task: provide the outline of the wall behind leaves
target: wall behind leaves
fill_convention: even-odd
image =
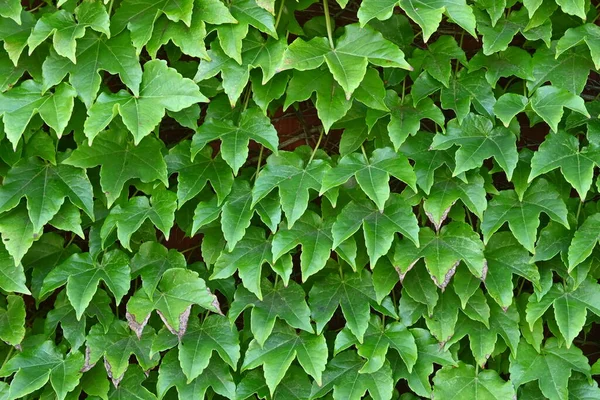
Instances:
[[[344,399],[571,399],[599,399],[600,287],[600,195],[597,167],[600,162],[600,32],[598,3],[587,0],[330,0],[0,0],[0,237],[0,399]]]

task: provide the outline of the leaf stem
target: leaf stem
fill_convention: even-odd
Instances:
[[[366,151],[364,147],[365,146],[361,144],[361,150],[366,162],[368,163],[369,161],[369,159],[367,155]]]
[[[115,0],[110,0],[108,7],[107,15],[108,14],[110,17],[110,13],[111,14],[114,1]]]
[[[322,127],[320,130],[320,134],[316,144],[315,145],[312,152],[307,164],[308,165],[311,163],[314,158],[322,140],[324,132],[324,130]]]
[[[281,0],[281,5],[278,12],[274,26],[276,32],[278,26],[281,19],[285,4],[285,0]]]
[[[9,360],[14,350],[14,348],[15,347],[11,346],[0,368],[3,368],[4,366]]]
[[[259,173],[261,166],[263,156],[264,146],[261,145],[261,147],[259,153],[257,165],[256,170],[254,175],[254,179],[255,181]]]
[[[323,4],[324,14],[326,22],[326,26],[328,37],[329,43],[331,48],[334,49],[334,44],[332,31],[331,24],[331,20],[329,11],[328,0],[323,0]]]

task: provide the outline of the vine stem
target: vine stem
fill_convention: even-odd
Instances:
[[[14,348],[15,347],[11,346],[0,368],[5,367],[3,366],[7,363],[11,356],[14,350]]]
[[[331,26],[331,22],[328,3],[328,0],[323,0],[323,5],[327,31],[330,46],[333,50],[335,48],[334,45],[333,36]]]
[[[322,127],[320,130],[320,134],[317,142],[312,152],[308,162],[307,165],[309,165],[312,161],[317,151],[318,150],[323,137],[324,131],[324,130]]]
[[[362,146],[361,144],[361,150],[366,162],[368,163],[369,160],[365,149],[363,144]]]
[[[108,12],[106,13],[110,16],[112,9],[114,1],[115,0],[110,0],[108,7]]]

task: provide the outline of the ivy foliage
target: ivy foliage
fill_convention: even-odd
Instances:
[[[600,340],[600,88],[600,5],[594,0],[243,0],[0,0],[0,361],[0,399],[339,399],[534,400],[600,399],[598,347]]]

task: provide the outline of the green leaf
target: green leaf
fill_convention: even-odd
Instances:
[[[526,50],[516,47],[511,46],[505,50],[489,55],[484,55],[483,52],[480,52],[470,59],[468,66],[470,72],[485,68],[486,70],[485,77],[490,85],[495,88],[500,78],[505,77],[515,76],[525,80],[533,80],[533,65],[531,56]],[[511,93],[507,93],[502,96],[512,95],[516,95]]]
[[[0,216],[0,232],[4,246],[14,261],[13,264],[19,266],[21,261],[36,239],[41,236],[42,230],[34,232],[32,223],[30,220],[27,210],[24,206],[20,206],[5,213]]]
[[[430,190],[430,194],[425,200],[423,204],[425,213],[430,221],[434,224],[435,229],[439,230],[454,205],[459,199],[472,212],[481,219],[487,206],[486,191],[484,187],[484,180],[477,172],[472,172],[465,175],[465,179],[462,180],[452,175],[449,169],[444,168],[436,173],[435,177],[435,182]],[[433,175],[430,179],[434,179]]]
[[[341,158],[336,167],[328,171],[323,177],[321,194],[345,183],[354,175],[363,192],[376,204],[381,212],[384,208],[386,203],[390,197],[389,179],[390,175],[406,183],[416,192],[416,177],[406,157],[395,152],[390,148],[377,148],[368,159],[365,154],[352,153]]]
[[[171,268],[164,272],[155,291],[151,297],[143,290],[138,290],[129,300],[127,304],[127,317],[130,327],[135,331],[137,336],[141,337],[144,328],[148,321],[153,310],[155,309],[169,331],[180,338],[185,334],[192,306],[196,304],[208,310],[220,313],[218,298],[206,287],[204,280],[199,277],[197,272],[179,268]]]
[[[81,377],[81,370],[84,365],[84,358],[82,354],[75,351],[64,357],[52,341],[46,341],[34,346],[25,348],[22,352],[13,357],[4,364],[0,370],[0,376],[5,377],[14,374],[7,394],[9,399],[21,398],[43,387],[49,380],[57,398],[63,400],[69,392],[73,391],[78,384]]]
[[[496,115],[503,123],[505,127],[509,127],[514,117],[518,114],[524,111],[529,102],[527,98],[524,96],[512,93],[506,93],[500,97],[497,101],[494,106],[494,111]]]
[[[328,362],[327,368],[323,374],[322,386],[319,386],[315,381],[310,398],[320,398],[333,390],[333,399],[361,400],[368,390],[372,398],[384,400],[389,400],[392,398],[393,384],[391,369],[387,361],[383,367],[374,373],[359,373],[365,362],[352,351],[345,351]]]
[[[21,10],[22,12],[21,2],[18,0],[2,0],[0,8],[0,16],[13,19],[17,24],[21,24]]]
[[[204,375],[206,368],[210,369],[212,364],[216,361],[216,357],[212,357],[213,351],[216,351],[221,359],[227,363],[230,367],[235,369],[240,356],[240,348],[237,330],[229,322],[225,317],[216,315],[210,315],[201,322],[195,317],[191,318],[185,334],[181,339],[178,345],[179,351],[179,363],[188,383],[195,379]],[[210,364],[208,360],[212,360]]]
[[[530,185],[520,201],[514,190],[503,190],[491,200],[485,213],[481,224],[481,228],[484,238],[484,244],[488,242],[492,235],[507,222],[511,231],[517,240],[530,252],[535,253],[534,244],[536,240],[538,227],[540,223],[539,216],[543,212],[553,220],[560,223],[568,228],[567,213],[566,206],[556,190],[546,180],[538,179]]]
[[[600,150],[594,145],[587,146],[580,150],[579,142],[577,138],[568,134],[562,130],[558,132],[548,135],[533,156],[531,163],[531,171],[528,180],[530,183],[536,177],[558,168],[559,168],[565,178],[577,191],[582,201],[584,201],[587,193],[591,187],[594,169],[600,159]]]
[[[465,263],[473,275],[481,279],[485,278],[486,261],[483,253],[484,247],[478,235],[467,224],[460,222],[453,222],[442,228],[437,234],[427,227],[420,228],[419,237],[420,248],[411,243],[405,239],[398,241],[394,251],[394,264],[399,270],[401,274],[406,274],[416,263],[419,259],[424,258],[426,267],[436,285],[443,289],[447,286],[461,260]]]
[[[85,24],[75,22],[72,14],[64,10],[60,10],[56,12],[43,15],[36,23],[28,39],[29,55],[37,47],[49,37],[53,36],[53,47],[57,54],[63,57],[69,58],[74,63],[76,63],[76,40],[84,36],[86,28]]]
[[[533,57],[533,79],[526,83],[528,88],[531,92],[545,83],[550,80],[552,86],[569,91],[574,95],[579,95],[583,90],[587,81],[590,70],[595,67],[588,55],[584,52],[573,49],[565,51],[557,58],[554,50],[542,47],[536,51]]]
[[[289,228],[293,227],[295,222],[304,214],[308,206],[310,190],[319,191],[324,181],[324,176],[330,168],[329,164],[324,160],[311,157],[307,160],[297,152],[282,152],[268,157],[266,166],[259,173],[252,190],[252,203],[253,207],[273,190],[278,187],[282,209],[286,216]]]
[[[102,93],[88,111],[89,116],[85,123],[84,130],[86,136],[91,144],[98,134],[105,129],[116,115],[120,114],[124,124],[132,134],[134,138],[134,144],[138,145],[143,138],[151,133],[165,115],[165,110],[176,112],[184,109],[198,102],[208,102],[207,98],[201,94],[198,87],[192,80],[185,78],[174,69],[168,67],[165,60],[152,60],[145,63],[139,93],[132,95],[124,90],[114,94]]]
[[[590,368],[587,359],[578,348],[574,347],[567,349],[560,347],[556,339],[549,338],[539,354],[532,346],[522,340],[519,345],[518,356],[510,359],[510,374],[512,383],[516,388],[528,382],[537,381],[542,392],[546,398],[553,400],[560,399],[568,399],[568,381],[573,370],[589,376]]]
[[[597,228],[598,224],[600,221],[600,214],[593,214],[586,219],[583,224],[579,227],[575,233],[568,249],[568,270],[570,272],[578,265],[587,259],[592,253],[592,251],[600,239],[600,233]]]
[[[24,338],[26,333],[25,329],[26,311],[24,301],[22,297],[15,295],[8,295],[6,298],[6,310],[4,307],[0,308],[0,339],[10,345],[15,346],[19,345]]]
[[[310,310],[306,303],[304,289],[293,281],[286,287],[280,282],[273,284],[263,279],[262,286],[263,296],[262,301],[243,287],[238,286],[234,299],[229,312],[229,317],[231,324],[246,308],[251,307],[251,330],[255,340],[262,346],[271,334],[275,325],[276,318],[282,319],[292,327],[312,333],[313,329],[310,323]]]
[[[151,57],[155,58],[161,46],[165,45],[170,41],[182,50],[183,53],[193,57],[197,57],[203,59],[208,59],[208,55],[205,45],[204,40],[207,34],[204,20],[203,10],[196,6],[193,11],[191,22],[188,27],[182,20],[176,23],[165,16],[160,17],[155,24],[155,28],[146,46],[146,49]]]
[[[461,362],[457,367],[445,367],[438,371],[434,379],[434,388],[433,395],[440,398],[447,399],[459,399],[465,396],[471,399],[487,399],[485,400],[498,399],[496,400],[515,398],[516,394],[511,382],[506,382],[493,370],[486,370],[479,372],[472,366]]]
[[[399,195],[393,194],[387,202],[385,208],[381,211],[367,200],[352,201],[341,210],[337,217],[336,222],[332,225],[333,245],[334,250],[358,231],[362,225],[367,252],[372,268],[376,265],[378,259],[386,254],[390,249],[396,233],[401,233],[415,244],[419,246],[418,227],[416,219],[410,208]]]
[[[16,19],[15,18],[11,19],[5,18],[0,19],[0,39],[4,42],[3,46],[13,64],[16,66],[18,65],[20,56],[27,44],[27,40],[30,34],[31,30],[35,24],[36,20],[33,13],[25,12],[20,12],[20,18]],[[1,6],[2,13],[6,12],[5,8]],[[4,6],[7,0],[3,0],[2,6]]]
[[[245,354],[241,371],[255,368],[262,365],[266,382],[271,394],[275,391],[291,364],[296,358],[305,371],[314,378],[317,384],[322,384],[322,373],[325,369],[327,362],[327,345],[324,336],[303,332],[297,333],[289,326],[278,323],[265,343],[261,345],[256,339],[251,341]]]
[[[118,74],[122,81],[135,95],[139,95],[139,87],[142,80],[142,70],[128,34],[117,35],[110,38],[89,31],[84,37],[78,40],[77,53],[76,52],[77,65],[51,51],[42,66],[43,86],[46,90],[62,81],[65,76],[69,74],[69,81],[88,109],[95,99],[102,81],[99,71],[106,71],[111,74]]]
[[[191,149],[192,160],[195,160],[196,155],[209,143],[218,139],[221,141],[221,156],[233,171],[236,176],[246,161],[248,156],[248,146],[250,139],[276,153],[279,143],[276,131],[269,119],[257,108],[249,108],[242,113],[239,123],[235,124],[231,121],[225,120],[210,119],[200,126],[192,140]]]
[[[504,309],[508,309],[513,302],[514,293],[513,274],[518,275],[532,283],[535,287],[539,287],[540,275],[535,265],[530,263],[530,255],[509,232],[500,232],[493,236],[485,247],[485,257],[487,261],[487,274],[485,280],[485,285],[490,295],[496,302],[500,306]]]
[[[131,273],[132,277],[140,276],[142,280],[142,286],[149,297],[153,297],[153,294],[164,272],[169,269],[176,268],[185,269],[187,264],[183,254],[174,249],[168,249],[160,244],[155,242],[146,242],[141,245],[135,255],[130,261]]]
[[[130,242],[132,234],[139,230],[143,223],[148,219],[162,232],[167,240],[174,223],[176,204],[176,194],[167,190],[160,190],[153,195],[150,200],[144,196],[137,196],[130,198],[128,202],[123,206],[117,205],[111,209],[110,213],[106,218],[102,226],[100,233],[103,248],[107,244],[107,240],[112,232],[116,230],[118,240],[124,248],[131,251]]]
[[[194,0],[185,0],[181,2],[170,0],[153,1],[145,0],[124,0],[113,16],[111,23],[111,30],[114,36],[127,28],[131,33],[131,39],[135,47],[138,55],[150,39],[154,28],[154,24],[160,15],[164,14],[172,21],[176,22],[182,20],[188,27],[191,23]]]
[[[98,287],[100,280],[104,282],[113,294],[118,305],[129,289],[130,279],[129,259],[126,254],[119,250],[114,250],[104,254],[101,262],[95,261],[89,253],[79,253],[71,256],[47,275],[42,286],[40,297],[44,297],[56,289],[66,284],[67,296],[74,309],[79,320],[90,303]]]
[[[307,278],[316,273],[324,268],[331,254],[333,240],[331,234],[331,221],[324,222],[315,212],[307,211],[293,226],[286,229],[279,229],[273,238],[272,246],[273,258],[274,263],[284,255],[297,246],[301,244],[302,250],[300,259],[300,263],[302,274],[302,281],[305,282]]]
[[[155,367],[159,363],[160,359],[159,355],[150,356],[150,352],[152,341],[155,335],[153,330],[147,328],[140,339],[128,328],[126,321],[115,320],[107,332],[100,324],[94,325],[90,330],[87,337],[86,362],[90,365],[100,360],[104,356],[105,366],[109,377],[117,387],[120,381],[121,382],[129,366],[129,359],[131,355],[135,355],[140,366],[145,370]]]
[[[485,77],[483,71],[479,71],[467,74],[464,69],[459,72],[458,76],[451,77],[449,87],[442,87],[440,96],[442,108],[454,110],[457,116],[457,121],[461,124],[470,111],[472,104],[477,111],[490,119],[494,117],[493,109],[496,101],[490,86]]]
[[[593,24],[585,24],[581,26],[570,28],[565,32],[563,37],[557,42],[556,49],[556,56],[557,58],[566,51],[574,47],[585,43],[589,48],[593,62],[597,69],[600,69],[600,47],[597,42],[600,38],[600,27]]]
[[[32,80],[27,80],[16,87],[0,95],[0,113],[3,117],[4,127],[6,135],[13,145],[13,149],[15,150],[24,131],[34,115],[38,113],[47,125],[51,127],[60,138],[67,125],[73,110],[75,91],[70,85],[64,83],[57,86],[54,93],[44,92],[42,85]]]
[[[449,87],[449,82],[452,70],[452,60],[455,59],[462,64],[467,63],[465,54],[456,41],[452,36],[442,36],[429,46],[428,44],[427,52],[416,48],[411,59],[411,63],[422,65],[423,70],[428,72],[431,77],[442,83],[445,87]]]
[[[139,366],[134,366],[131,370],[126,371],[119,382],[121,384],[113,386],[108,396],[109,400],[115,399],[115,400],[128,398],[144,400],[156,400],[156,396],[142,385],[142,382],[147,378]]]
[[[476,20],[471,7],[463,0],[456,1],[438,0],[427,2],[420,0],[400,0],[400,6],[412,20],[420,26],[423,32],[423,38],[426,42],[430,37],[438,28],[442,18],[442,14],[444,14],[459,25],[466,31],[474,37],[477,37],[475,32]]]
[[[317,323],[317,333],[321,333],[324,327],[331,319],[339,304],[346,321],[346,325],[359,342],[363,344],[363,339],[368,326],[370,308],[369,304],[370,300],[376,300],[369,272],[363,270],[358,272],[345,275],[341,277],[336,274],[330,274],[315,282],[309,294],[312,318]]]
[[[552,305],[554,309],[554,315],[559,329],[566,341],[567,348],[570,347],[574,339],[581,331],[585,323],[587,314],[586,309],[588,309],[597,315],[600,315],[600,309],[598,306],[600,298],[600,286],[596,283],[589,280],[585,280],[575,289],[568,289],[556,284],[540,299],[536,301],[535,296],[530,297],[527,307],[527,321],[532,330],[535,323],[545,312]]]
[[[335,46],[330,47],[325,38],[316,38],[306,42],[301,39],[296,39],[286,50],[282,64],[283,69],[292,68],[303,71],[317,68],[325,62],[336,80],[344,90],[346,99],[350,99],[351,95],[361,83],[366,73],[368,62],[378,66],[401,68],[409,70],[413,68],[405,61],[403,52],[391,42],[383,38],[381,34],[369,26],[361,27],[357,24],[345,25],[343,35],[336,41]]]
[[[162,359],[158,374],[157,387],[157,394],[160,399],[168,392],[171,387],[175,386],[180,398],[204,398],[208,388],[211,387],[214,392],[226,398],[235,398],[235,384],[229,368],[224,362],[217,358],[212,360],[201,376],[189,382],[183,372],[177,359],[177,351],[170,351]]]
[[[554,132],[558,132],[558,125],[562,118],[564,107],[580,113],[585,116],[589,117],[589,113],[585,107],[584,102],[582,98],[567,91],[553,86],[543,86],[536,90],[536,91],[529,101],[532,108],[551,128]]]
[[[312,94],[316,91],[316,102],[315,104],[319,118],[322,122],[325,133],[329,132],[332,124],[344,117],[352,106],[352,102],[347,100],[341,87],[334,79],[331,73],[325,68],[315,70],[305,71],[295,69],[292,77],[287,88],[284,109],[286,109],[295,102],[300,102],[311,98]]]
[[[12,167],[4,178],[0,191],[0,212],[6,212],[17,206],[24,196],[27,200],[27,207],[34,233],[39,232],[58,212],[67,197],[76,206],[85,211],[90,218],[94,218],[92,195],[92,187],[84,170],[63,164],[53,165],[32,157],[28,159],[24,158]]]
[[[159,141],[152,137],[145,138],[137,146],[129,142],[127,132],[119,130],[115,132],[111,130],[100,135],[94,142],[93,146],[84,143],[74,150],[63,163],[83,168],[92,168],[100,165],[100,183],[103,191],[107,198],[109,207],[120,196],[126,183],[131,179],[136,178],[146,183],[153,182],[157,180],[167,185],[168,181],[166,164],[161,153],[162,145]]]
[[[402,324],[398,322],[393,322],[386,325],[377,316],[372,315],[362,343],[358,343],[355,337],[351,334],[347,328],[343,329],[336,338],[335,347],[335,354],[353,345],[356,345],[358,354],[368,360],[359,371],[362,374],[376,372],[382,368],[386,360],[386,355],[390,347],[396,350],[405,363],[408,370],[412,371],[417,359],[417,347],[414,338],[409,330]]]

